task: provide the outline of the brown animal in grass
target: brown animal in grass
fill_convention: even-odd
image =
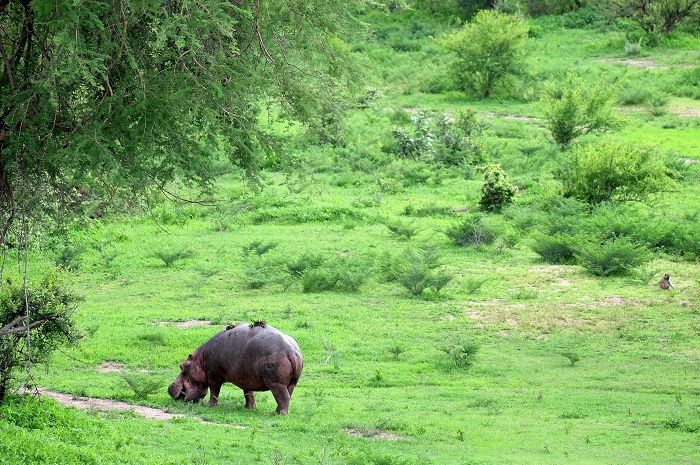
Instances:
[[[244,408],[252,408],[256,406],[254,391],[271,391],[277,403],[276,413],[287,415],[291,396],[301,374],[303,366],[301,351],[293,338],[262,322],[256,322],[250,325],[231,326],[215,335],[208,341],[199,347],[180,365],[181,373],[168,389],[169,394],[175,399],[197,402],[206,396],[209,389],[210,399],[207,405],[212,406],[217,404],[222,383],[229,382],[243,389],[246,402]]]
[[[658,283],[660,288],[664,290],[675,289],[671,283],[670,280],[670,274],[666,273]]]

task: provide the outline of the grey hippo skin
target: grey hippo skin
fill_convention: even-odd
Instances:
[[[229,382],[244,390],[246,408],[256,407],[254,391],[271,391],[278,405],[276,413],[288,415],[290,398],[302,372],[303,360],[299,347],[293,338],[262,322],[256,322],[251,325],[245,324],[230,326],[218,333],[188,356],[187,360],[180,365],[181,373],[168,389],[169,394],[175,399],[197,402],[205,397],[209,388],[211,392],[208,406],[216,406],[222,384]]]

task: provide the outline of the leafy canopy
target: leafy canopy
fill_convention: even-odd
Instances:
[[[214,178],[214,163],[224,156],[253,178],[262,158],[276,148],[274,143],[257,122],[265,104],[286,117],[312,125],[320,114],[334,111],[341,88],[350,87],[356,75],[339,38],[362,29],[354,14],[374,2],[370,0],[128,0],[79,2],[72,0],[0,0],[0,245],[4,242],[14,218],[36,216],[41,209],[54,216],[61,206],[69,208],[77,190],[138,196],[178,179],[206,189]]]

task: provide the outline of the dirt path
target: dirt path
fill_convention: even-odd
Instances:
[[[67,407],[74,407],[86,410],[90,409],[131,411],[148,419],[164,421],[176,418],[184,418],[188,416],[181,414],[173,414],[160,409],[153,408],[131,404],[124,402],[107,399],[92,398],[86,397],[76,397],[72,395],[40,389],[38,391],[40,395],[52,398]],[[212,424],[222,426],[232,426],[236,428],[244,429],[244,426],[236,425],[231,425],[209,422],[197,417],[191,417],[205,424]]]

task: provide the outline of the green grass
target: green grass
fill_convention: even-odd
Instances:
[[[345,122],[345,147],[319,146],[298,126],[290,134],[289,150],[306,162],[305,177],[264,172],[265,190],[254,194],[232,173],[222,177],[215,197],[226,200],[214,208],[155,201],[154,215],[98,220],[71,232],[72,242],[83,247],[72,279],[85,298],[75,318],[86,334],[79,348],[56,354],[47,372],[35,367],[32,378],[43,387],[70,394],[120,400],[186,415],[169,421],[147,420],[128,412],[83,412],[58,406],[51,400],[26,405],[14,399],[0,406],[0,463],[303,464],[695,464],[700,453],[699,299],[697,255],[670,255],[655,249],[644,280],[632,274],[600,278],[575,265],[544,264],[530,247],[530,239],[555,219],[568,220],[564,213],[547,216],[543,206],[559,192],[555,173],[567,155],[552,145],[540,119],[509,119],[506,115],[541,116],[535,97],[542,79],[563,77],[573,66],[585,76],[598,77],[604,70],[666,84],[676,78],[676,68],[652,73],[596,60],[624,55],[620,31],[544,29],[533,42],[531,74],[491,101],[450,92],[422,94],[423,80],[436,78],[441,60],[420,25],[412,26],[416,37],[402,37],[412,17],[386,19],[384,35],[376,44],[352,44],[364,53],[384,94],[373,108],[353,111]],[[242,391],[226,384],[214,409],[171,400],[166,390],[189,353],[229,323],[260,319],[296,338],[306,363],[287,418],[276,416],[271,393],[258,393],[258,409],[245,411]],[[493,244],[474,247],[456,246],[444,232],[477,210],[482,180],[466,167],[445,169],[441,179],[409,180],[409,170],[435,170],[435,164],[398,161],[390,151],[392,127],[406,118],[386,109],[425,108],[447,112],[470,106],[488,122],[483,137],[491,162],[500,163],[519,189],[515,207],[486,219],[499,236]],[[414,296],[403,286],[382,277],[382,257],[428,244],[442,257],[439,269],[455,276],[439,293]],[[655,118],[635,113],[615,138],[654,144],[687,158],[699,159],[696,120],[671,115]],[[324,258],[321,268],[330,263],[361,264],[365,279],[356,291],[304,292],[301,279],[289,276],[284,263],[308,254]],[[677,190],[659,195],[656,208],[664,220],[677,223],[700,209],[698,164],[689,166]],[[479,345],[471,366],[458,368],[442,348],[462,338]],[[261,288],[250,289],[248,272],[253,259],[268,276]],[[54,260],[48,251],[37,247],[31,262],[34,275]],[[673,63],[676,48],[645,50],[645,55]],[[391,232],[386,224],[410,224],[416,233],[409,240]],[[678,292],[662,292],[654,282],[668,271]],[[567,224],[589,228],[592,216],[583,208]],[[107,360],[124,365],[123,372],[103,373],[97,368]],[[133,372],[148,392],[137,393],[123,378]],[[181,328],[161,322],[211,321],[211,325]],[[670,107],[697,108],[695,100],[672,99]],[[276,244],[263,254],[247,253],[252,244]],[[691,54],[680,44],[677,56]],[[425,77],[416,63],[430,67]]]

